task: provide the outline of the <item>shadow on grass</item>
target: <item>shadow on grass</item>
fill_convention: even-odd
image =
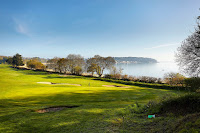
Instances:
[[[123,84],[127,85],[131,85],[141,87],[145,87],[155,89],[159,89],[174,90],[188,92],[188,91],[185,87],[179,86],[171,86],[163,84],[159,84],[147,83],[138,82],[130,81],[116,80],[110,79],[100,78],[96,78],[92,80],[98,80],[108,82]]]
[[[17,68],[9,67],[13,69],[12,70],[22,73],[26,75],[49,75],[49,73],[48,72],[33,70],[21,69]]]
[[[63,77],[65,76],[61,77],[63,76],[47,76],[43,78],[48,79],[56,79],[54,78],[59,79],[82,79],[82,77],[80,76],[69,76]]]
[[[144,89],[138,90],[130,89],[128,90],[110,90],[92,93],[62,93],[50,95],[45,95],[33,96],[24,98],[8,99],[1,99],[0,102],[3,105],[0,107],[1,113],[0,118],[0,122],[6,126],[10,126],[10,130],[5,130],[6,132],[10,131],[17,132],[52,132],[100,132],[98,131],[106,132],[109,128],[109,130],[113,129],[113,122],[118,124],[117,126],[121,127],[122,122],[118,121],[116,117],[120,117],[117,115],[120,109],[122,109],[135,102],[136,101],[144,103],[144,102],[149,100],[154,99],[159,95],[165,95],[165,91],[158,90]],[[77,108],[65,109],[60,111],[54,112],[45,113],[41,114],[34,111],[40,109],[53,106],[81,106]]]

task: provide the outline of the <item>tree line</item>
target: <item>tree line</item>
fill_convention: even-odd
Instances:
[[[114,67],[115,61],[113,57],[103,57],[99,55],[95,55],[94,57],[87,59],[83,59],[85,58],[78,54],[70,54],[65,58],[54,57],[54,58],[48,60],[45,66],[43,63],[42,63],[36,58],[31,59],[28,61],[27,61],[24,63],[21,55],[17,53],[17,54],[12,57],[9,57],[6,62],[14,67],[26,65],[27,67],[31,69],[48,70],[50,69],[54,71],[54,72],[63,73],[68,73],[77,75],[81,75],[84,72],[88,72],[92,74],[93,77],[94,73],[95,73],[100,77],[102,76],[105,69],[110,69]]]
[[[115,63],[115,61],[113,57],[103,57],[99,55],[96,55],[93,57],[85,60],[81,55],[71,54],[69,54],[66,58],[62,58],[54,57],[54,58],[47,61],[47,68],[49,69],[53,69],[55,73],[56,72],[63,73],[70,72],[71,74],[80,75],[84,72],[88,72],[92,73],[93,76],[95,72],[100,78],[102,76],[105,69],[110,69]]]

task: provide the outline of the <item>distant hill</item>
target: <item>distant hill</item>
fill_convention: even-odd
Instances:
[[[139,57],[114,57],[115,61],[118,63],[133,63],[137,64],[144,63],[158,63],[157,60],[151,58]]]

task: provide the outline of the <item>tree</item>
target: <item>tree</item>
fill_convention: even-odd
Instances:
[[[115,61],[113,57],[102,57],[98,55],[95,55],[94,57],[87,60],[87,62],[89,70],[91,70],[91,72],[94,72],[94,69],[99,76],[100,77],[102,76],[105,69],[108,69],[112,67],[115,63]]]
[[[92,63],[88,66],[87,71],[88,72],[92,72],[92,77],[94,74],[95,71],[96,73],[97,65],[95,63]],[[88,59],[87,61],[89,61]]]
[[[0,56],[0,64],[3,63],[7,62],[7,61],[9,57],[4,56]]]
[[[121,79],[123,71],[123,69],[121,68],[117,68],[114,66],[113,65],[110,69],[110,74],[112,78],[117,79]]]
[[[187,74],[191,76],[197,77],[200,76],[200,25],[199,20],[200,22],[200,15],[197,19],[197,27],[195,28],[195,32],[182,42],[182,45],[177,49],[178,53],[176,55],[176,60],[181,69]]]
[[[54,57],[54,58],[47,61],[47,68],[49,69],[53,69],[56,73],[58,69],[58,64],[57,63],[59,59],[58,57]]]
[[[82,67],[80,66],[76,66],[75,69],[75,74],[77,75],[81,75],[82,71]]]
[[[12,65],[13,61],[13,59],[14,58],[10,57],[5,61],[9,64]]]
[[[81,68],[81,72],[83,67],[84,67],[85,63],[84,58],[80,55],[73,54],[69,54],[66,59],[68,60],[68,66],[69,70],[72,74],[76,74],[76,70],[77,68]]]
[[[68,59],[62,58],[58,60],[57,63],[58,69],[60,73],[64,72],[65,74],[67,69],[68,63]]]
[[[32,69],[37,69],[44,70],[45,68],[45,66],[39,61],[37,60],[39,59],[31,59],[31,60],[27,62],[27,67],[28,67]]]
[[[13,56],[13,59],[12,64],[14,67],[19,66],[23,66],[24,64],[22,58],[22,56],[21,55],[17,53],[17,54]]]

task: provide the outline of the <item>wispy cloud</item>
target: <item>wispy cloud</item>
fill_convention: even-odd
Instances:
[[[177,45],[180,43],[172,43],[168,44],[158,45],[153,47],[147,48],[143,48],[146,49],[154,49],[166,47]]]
[[[15,23],[15,27],[14,27],[17,33],[18,32],[19,33],[30,37],[31,36],[30,29],[29,31],[27,24],[25,22],[18,20],[20,19],[13,18],[13,20]]]

